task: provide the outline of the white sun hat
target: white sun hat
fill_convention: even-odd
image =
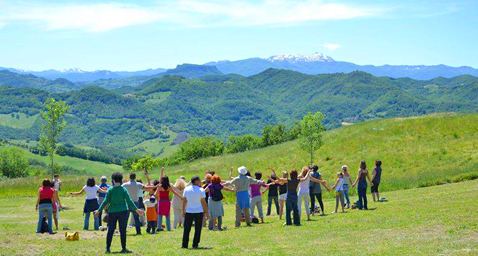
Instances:
[[[238,172],[242,175],[246,175],[247,174],[247,170],[245,166],[242,166],[238,168]]]

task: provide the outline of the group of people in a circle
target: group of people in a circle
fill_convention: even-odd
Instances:
[[[101,184],[97,186],[94,178],[88,178],[86,184],[79,192],[69,193],[71,195],[87,194],[83,210],[85,216],[84,229],[88,231],[90,218],[93,214],[95,231],[101,228],[107,229],[106,252],[109,253],[114,232],[118,226],[121,240],[122,252],[130,252],[126,247],[126,232],[130,216],[131,226],[135,226],[137,236],[142,234],[141,227],[147,225],[146,232],[153,234],[159,231],[171,230],[171,206],[174,214],[174,228],[184,226],[182,248],[188,248],[190,232],[194,223],[195,230],[192,248],[199,248],[202,227],[206,226],[209,219],[208,229],[221,231],[226,229],[223,225],[224,210],[223,205],[223,190],[235,193],[235,226],[239,227],[243,221],[248,225],[265,221],[262,206],[262,198],[267,192],[267,215],[271,215],[272,203],[275,204],[276,212],[281,220],[285,212],[286,225],[300,225],[303,204],[308,221],[316,212],[325,215],[322,197],[322,188],[335,193],[335,210],[331,213],[337,213],[340,207],[343,212],[347,208],[368,209],[366,192],[369,181],[374,201],[379,200],[378,186],[381,180],[381,161],[377,159],[371,176],[364,161],[361,161],[357,177],[353,181],[345,164],[331,187],[323,178],[316,165],[303,167],[299,174],[295,168],[288,172],[284,171],[280,177],[272,168],[267,180],[262,180],[262,172],[254,172],[254,179],[244,165],[238,168],[238,176],[234,177],[232,167],[228,179],[224,180],[212,171],[207,171],[203,181],[196,175],[188,182],[181,176],[173,185],[162,167],[159,180],[151,181],[147,171],[142,169],[147,180],[146,185],[136,178],[136,173],[130,174],[127,182],[121,173],[114,173],[111,177],[111,185],[107,184],[108,180],[104,175],[100,180]],[[48,219],[48,232],[52,233],[52,217],[55,209],[62,209],[58,194],[62,182],[56,176],[56,181],[44,180],[39,192],[37,207],[39,213],[38,232],[40,232],[43,217]],[[357,185],[358,199],[356,203],[350,203],[349,190]],[[101,221],[107,222],[107,227],[102,227]],[[317,208],[315,203],[317,198]],[[163,216],[165,221],[163,226]]]

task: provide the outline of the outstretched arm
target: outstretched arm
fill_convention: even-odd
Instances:
[[[70,195],[76,196],[80,195],[84,193],[84,189],[82,189],[78,192],[73,192],[67,193]]]
[[[160,181],[163,179],[164,175],[165,167],[162,167],[161,170]]]
[[[145,173],[145,176],[147,180],[147,186],[150,186],[151,184],[151,180],[149,176],[148,172],[145,167],[142,168],[144,175]]]

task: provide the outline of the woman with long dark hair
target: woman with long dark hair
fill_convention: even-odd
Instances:
[[[310,172],[303,178],[298,178],[298,173],[296,169],[292,169],[289,175],[290,179],[280,178],[278,180],[279,183],[287,184],[287,188],[286,211],[286,223],[283,225],[292,225],[291,212],[293,212],[293,224],[300,227],[300,218],[298,206],[298,196],[297,189],[300,183],[305,181],[309,178]],[[277,175],[273,169],[273,174],[277,176]]]
[[[119,226],[122,249],[121,253],[132,253],[126,247],[126,231],[129,211],[136,211],[137,215],[142,215],[143,211],[138,208],[131,198],[126,188],[121,186],[123,176],[120,172],[112,174],[113,186],[108,189],[106,196],[103,202],[100,206],[98,210],[94,212],[95,218],[98,218],[100,212],[108,205],[108,229],[106,243],[106,253],[111,253],[110,249],[112,240],[117,224],[118,222]]]
[[[166,227],[168,231],[171,231],[170,210],[171,209],[170,192],[171,192],[183,200],[183,196],[179,194],[169,180],[169,177],[164,175],[164,166],[161,170],[161,174],[160,181],[156,190],[155,196],[158,201],[158,226],[157,224],[158,231],[163,231],[162,224],[162,217],[164,216],[166,220]]]
[[[358,172],[357,178],[352,187],[354,187],[358,184],[358,198],[357,207],[360,211],[361,210],[363,209],[368,210],[366,193],[367,186],[367,178],[370,183],[371,179],[369,173],[367,169],[366,163],[365,161],[361,161],[360,166],[360,168]]]

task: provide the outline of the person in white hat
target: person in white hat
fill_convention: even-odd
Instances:
[[[226,185],[234,185],[234,190],[236,193],[236,217],[235,226],[239,228],[241,221],[241,212],[244,210],[245,217],[247,226],[248,225],[249,227],[251,222],[250,213],[249,186],[252,184],[263,184],[264,182],[252,178],[248,176],[246,176],[247,170],[245,166],[238,167],[239,176],[235,177],[230,181],[226,181]]]

